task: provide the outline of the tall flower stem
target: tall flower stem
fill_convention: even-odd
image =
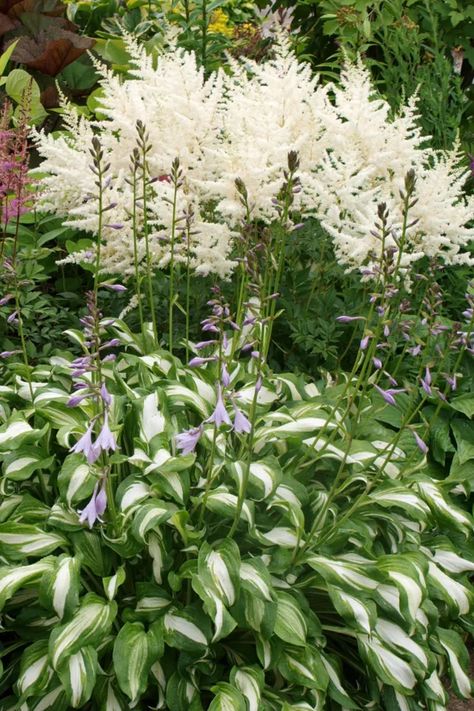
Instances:
[[[175,297],[174,290],[175,249],[176,221],[177,195],[180,184],[180,179],[181,173],[179,167],[179,160],[175,158],[172,165],[171,177],[173,184],[173,197],[172,208],[171,231],[170,258],[169,300],[168,309],[168,347],[171,353],[173,352],[173,324],[174,302]]]
[[[133,203],[132,224],[133,234],[134,256],[135,289],[137,300],[141,334],[144,336],[145,332],[144,326],[143,309],[141,297],[141,276],[139,270],[138,237],[137,220],[137,178],[140,161],[140,157],[138,149],[134,149],[132,157],[132,183]]]

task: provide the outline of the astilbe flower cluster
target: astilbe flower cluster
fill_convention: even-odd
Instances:
[[[102,364],[115,359],[115,353],[104,354],[104,352],[119,345],[118,339],[102,340],[103,333],[114,320],[104,320],[97,304],[96,293],[92,291],[87,293],[87,314],[81,318],[84,336],[84,354],[72,361],[71,368],[75,392],[70,398],[67,404],[72,408],[88,403],[88,411],[94,413],[90,418],[85,432],[70,449],[72,453],[83,454],[88,464],[96,466],[99,476],[92,497],[86,506],[80,513],[80,522],[86,522],[91,528],[104,512],[107,505],[106,485],[110,467],[107,462],[107,455],[117,449],[117,443],[109,425],[112,397],[108,391],[102,371]]]
[[[21,111],[18,125],[14,128],[10,127],[11,113],[11,107],[8,101],[5,101],[0,116],[0,222],[3,230],[10,220],[16,219],[27,211],[27,203],[30,197],[28,190],[31,180],[28,173],[29,167],[28,135],[29,131],[26,113]]]
[[[246,215],[235,182],[239,177],[247,187],[250,218],[268,224],[278,218],[273,203],[290,150],[299,155],[301,188],[293,206],[303,215],[316,215],[333,238],[338,261],[350,270],[370,267],[382,244],[371,234],[380,202],[387,204],[392,224],[384,246],[395,246],[403,234],[403,269],[425,256],[441,258],[446,264],[470,262],[470,258],[464,249],[474,234],[469,222],[473,212],[474,197],[463,197],[463,185],[469,172],[461,168],[458,148],[440,153],[428,148],[417,124],[416,97],[412,97],[394,118],[387,102],[375,92],[368,69],[360,62],[346,64],[339,84],[321,85],[307,64],[299,62],[282,34],[269,57],[264,62],[230,60],[230,73],[219,70],[206,78],[194,55],[171,44],[158,58],[157,64],[131,39],[126,40],[132,57],[131,76],[123,80],[99,65],[102,86],[101,113],[106,117],[92,123],[78,117],[66,106],[67,136],[37,135],[38,150],[43,158],[42,207],[56,212],[93,233],[97,231],[97,207],[89,197],[92,177],[87,155],[93,135],[99,136],[106,160],[110,163],[110,187],[116,207],[112,221],[122,228],[104,228],[103,270],[127,275],[133,273],[133,234],[149,216],[153,229],[149,237],[155,266],[167,266],[166,249],[175,218],[193,211],[193,268],[199,273],[227,276],[234,266],[231,257],[235,229]],[[134,198],[130,182],[130,158],[137,145],[137,121],[146,125],[149,149],[146,160],[149,179],[148,216]],[[409,224],[405,224],[405,182],[408,171],[414,171],[416,182],[411,201]],[[176,158],[184,174],[177,195],[167,177]]]

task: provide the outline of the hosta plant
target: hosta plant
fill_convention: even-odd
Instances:
[[[447,676],[459,696],[471,695],[464,636],[472,627],[470,614],[474,597],[468,577],[474,567],[469,541],[474,526],[460,486],[434,478],[423,443],[413,431],[419,396],[361,388],[356,376],[308,383],[300,376],[267,373],[255,352],[246,357],[242,334],[224,330],[228,318],[217,297],[205,326],[218,341],[211,356],[195,355],[187,367],[164,349],[143,355],[141,341],[121,322],[103,318],[91,293],[83,330],[68,333],[85,354],[74,358],[66,353],[34,369],[26,381],[13,368],[1,391],[0,607],[2,628],[0,710],[81,709],[95,710],[150,709],[230,711],[381,708],[445,710]]]

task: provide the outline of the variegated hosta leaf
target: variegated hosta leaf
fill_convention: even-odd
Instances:
[[[454,505],[452,501],[448,502],[442,492],[440,485],[433,480],[426,479],[416,482],[421,495],[436,516],[440,518],[446,523],[459,529],[466,534],[472,534],[474,527],[472,517]]]
[[[121,628],[115,640],[113,652],[114,667],[118,683],[123,692],[128,696],[132,703],[136,702],[145,690],[147,686],[148,675],[151,667],[162,651],[159,646],[153,632],[146,632],[142,624],[137,622],[126,622]]]
[[[135,608],[135,612],[146,618],[153,619],[162,614],[172,605],[172,599],[167,591],[152,583],[137,583],[136,587],[137,603]]]
[[[425,576],[426,564],[420,556],[414,556],[406,553],[401,555],[386,556],[378,560],[378,568],[385,573],[398,589],[400,598],[400,609],[405,618],[414,625],[417,617],[417,613],[426,595],[426,580]]]
[[[207,401],[200,395],[196,392],[182,384],[171,384],[166,386],[165,391],[171,408],[176,408],[189,407],[198,413],[198,415],[204,419],[208,417],[211,413],[211,408],[213,400]]]
[[[428,582],[434,593],[435,597],[443,599],[451,609],[454,614],[465,615],[471,610],[474,599],[473,590],[464,585],[442,571],[434,562],[430,562],[428,569]]]
[[[69,702],[72,708],[80,708],[90,699],[96,682],[96,674],[98,669],[97,652],[95,648],[91,646],[84,646],[80,650],[66,658],[57,668],[57,672]]]
[[[103,586],[105,594],[108,600],[113,600],[117,593],[119,587],[125,582],[126,576],[126,572],[124,566],[120,566],[114,575],[103,579]]]
[[[155,528],[172,517],[177,510],[174,504],[156,499],[152,499],[140,507],[134,517],[132,528],[133,534],[138,541],[145,542],[147,532]]]
[[[30,425],[21,414],[15,414],[10,417],[8,421],[0,427],[0,452],[9,452],[12,450],[17,450],[22,447],[40,440],[46,433],[48,426],[40,430],[34,429]]]
[[[206,498],[206,507],[212,512],[225,518],[234,518],[238,502],[238,497],[230,492],[226,487],[221,486],[211,491]],[[250,525],[253,525],[254,519],[254,510],[253,503],[246,500],[243,504],[240,517]]]
[[[269,498],[273,493],[282,479],[282,474],[280,465],[278,461],[275,457],[268,457],[259,461],[255,461],[250,463],[248,475],[248,494],[250,498],[257,501]],[[236,481],[238,491],[240,491],[246,474],[247,463],[243,461],[235,461],[230,464],[229,468],[233,477]]]
[[[241,585],[251,594],[264,601],[271,601],[274,597],[273,588],[270,575],[262,560],[258,558],[252,558],[241,561],[240,572]]]
[[[18,696],[26,700],[30,696],[37,696],[46,690],[52,678],[54,672],[49,663],[48,645],[47,641],[42,640],[33,643],[32,645],[26,648],[21,657],[20,667],[16,683]]]
[[[296,531],[291,528],[283,526],[277,526],[264,532],[254,529],[253,533],[260,543],[266,546],[278,546],[282,548],[294,549],[298,546],[303,545],[304,541],[299,539]]]
[[[90,497],[97,482],[97,478],[94,474],[92,468],[86,461],[83,455],[79,454],[71,454],[65,458],[58,477],[59,490],[62,498],[69,506]]]
[[[380,575],[378,574],[372,561],[367,561],[367,565],[363,565],[344,560],[327,558],[319,555],[309,555],[306,562],[323,577],[327,582],[343,588],[347,588],[360,591],[370,591],[376,589],[379,583]]]
[[[329,676],[318,652],[314,649],[308,647],[304,650],[285,650],[279,659],[278,666],[278,670],[287,681],[295,685],[310,689],[326,690],[329,682]]]
[[[346,691],[342,684],[340,671],[337,666],[335,660],[323,652],[321,652],[321,658],[329,678],[328,689],[328,695],[338,703],[345,709],[358,709],[359,705],[353,701]]]
[[[216,695],[208,708],[208,711],[246,711],[247,709],[245,698],[243,694],[234,686],[225,682],[221,682],[212,687],[211,691]]]
[[[235,667],[231,670],[230,679],[230,683],[239,690],[246,700],[248,711],[259,711],[260,707],[260,700],[265,681],[265,677],[263,671],[259,668],[255,666],[246,666],[242,667]]]
[[[334,586],[328,585],[328,591],[332,601],[337,611],[345,621],[349,623],[360,631],[370,634],[374,628],[377,617],[376,607],[371,600],[365,599],[360,593],[358,596],[349,593],[340,588]]]
[[[368,664],[383,682],[393,687],[402,693],[411,693],[416,683],[416,678],[411,666],[400,657],[387,648],[384,644],[375,634],[370,636],[361,634],[357,636],[361,652]]]
[[[45,574],[42,581],[40,593],[40,597],[45,607],[52,608],[60,619],[71,614],[76,608],[78,604],[80,581],[80,562],[77,557],[61,556],[52,571]]]
[[[201,704],[199,691],[189,677],[184,677],[178,672],[173,673],[168,681],[161,677],[162,669],[160,675],[159,687],[164,689],[166,686],[166,706],[163,702],[158,708],[169,709],[174,709],[177,711],[202,711],[203,708]]]
[[[140,404],[141,407],[139,416],[140,420],[140,436],[144,442],[149,442],[156,436],[160,434],[164,431],[166,422],[165,418],[159,407],[158,394],[154,392],[145,397]]]
[[[432,661],[423,647],[419,644],[399,626],[388,620],[379,618],[375,629],[378,636],[383,642],[387,646],[395,652],[405,658],[409,657],[409,663],[415,673],[422,678],[425,677],[429,666],[432,666]]]
[[[199,552],[198,565],[198,570],[199,576],[204,585],[210,587],[224,603],[226,606],[231,607],[235,602],[239,593],[240,579],[239,575],[240,565],[240,552],[236,543],[231,539],[227,539],[212,547],[205,543],[202,544]]]
[[[143,501],[151,496],[151,490],[148,484],[140,477],[130,476],[119,484],[116,495],[122,512],[131,513]]]
[[[109,631],[117,612],[117,604],[113,601],[107,602],[93,593],[89,593],[83,598],[81,606],[75,613],[71,620],[61,626],[55,628],[50,637],[49,648],[52,665],[56,670],[64,659],[86,646],[97,644]]]
[[[0,525],[0,555],[4,555],[6,559],[17,560],[27,557],[42,557],[56,550],[58,547],[66,545],[66,539],[57,533],[47,532],[36,526],[32,525],[16,523],[4,523]]]
[[[36,447],[30,446],[23,446],[11,453],[4,456],[3,461],[3,473],[6,478],[15,481],[22,481],[30,478],[33,473],[40,469],[48,469],[54,461],[54,457],[47,457],[44,452]]]
[[[438,639],[448,658],[449,664],[449,671],[451,682],[457,694],[464,698],[470,698],[474,688],[469,676],[469,655],[464,644],[462,639],[458,633],[453,630],[439,628],[435,631]]]
[[[53,569],[54,563],[54,558],[47,558],[32,564],[14,567],[0,566],[0,610],[2,609],[6,601],[12,597],[18,589],[30,583],[35,583],[46,573]]]
[[[194,652],[202,652],[208,645],[208,640],[210,636],[208,625],[203,615],[198,620],[196,615],[189,612],[183,612],[175,610],[166,614],[164,618],[164,626],[167,644],[178,649]]]
[[[306,643],[307,625],[305,617],[296,599],[289,594],[284,592],[276,591],[277,609],[277,613],[274,631],[279,638],[291,644],[304,647]]]

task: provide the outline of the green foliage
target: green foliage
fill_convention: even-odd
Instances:
[[[394,408],[358,388],[357,382],[312,383],[288,373],[266,376],[258,395],[252,448],[246,436],[208,423],[195,453],[179,455],[175,435],[209,418],[215,403],[215,365],[196,372],[165,351],[142,356],[140,340],[119,321],[112,328],[130,347],[115,363],[103,363],[103,374],[113,398],[111,424],[121,448],[110,460],[108,510],[91,531],[80,524],[76,508],[85,508],[99,468],[67,450],[88,425],[92,405],[66,408],[71,386],[69,355],[36,368],[32,374],[33,397],[17,378],[2,388],[0,439],[3,501],[0,505],[0,604],[4,612],[2,708],[79,708],[83,709],[144,708],[157,701],[172,711],[208,709],[361,708],[370,700],[384,708],[430,699],[444,709],[446,697],[439,678],[448,669],[453,686],[462,697],[471,693],[463,637],[474,598],[467,574],[474,566],[468,542],[474,525],[458,486],[468,486],[468,475],[438,480],[406,429],[394,430],[386,423],[392,410],[403,423],[408,402]],[[232,366],[232,386],[242,409],[250,410],[256,380],[252,363],[241,360]],[[471,394],[452,398],[452,430],[458,439],[460,421],[474,412]],[[465,434],[459,456],[461,466],[474,458],[474,445]],[[442,450],[450,446],[451,436],[433,434]],[[425,414],[442,429],[446,418]],[[244,493],[240,514],[237,500]]]

